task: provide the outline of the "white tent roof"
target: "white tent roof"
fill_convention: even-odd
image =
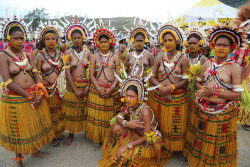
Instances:
[[[184,17],[185,15],[185,21],[183,22],[187,22],[188,20],[192,22],[199,21],[208,20],[212,20],[216,18],[235,18],[237,14],[237,9],[226,5],[217,0],[201,0],[201,1],[197,3],[197,4],[187,11],[177,18]]]

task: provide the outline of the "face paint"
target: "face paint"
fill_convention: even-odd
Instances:
[[[139,42],[135,41],[134,45],[136,49],[140,50],[143,49],[144,45],[144,40],[143,42]]]
[[[198,39],[194,37],[191,37],[188,41],[188,45],[187,50],[188,48],[189,52],[194,53],[199,52],[200,48],[198,43],[199,43]]]
[[[24,42],[24,38],[23,33],[22,33],[18,31],[17,31],[13,33],[12,33],[11,37],[9,41],[10,46],[18,50],[21,50],[23,48]]]
[[[231,51],[230,48],[225,48],[215,47],[214,49],[215,55],[222,58],[228,56],[229,55]]]
[[[138,100],[137,99],[133,99],[125,97],[125,101],[128,107],[132,107],[138,104]]]
[[[55,48],[57,43],[56,36],[51,34],[52,35],[49,35],[45,36],[45,45],[46,47],[51,49]]]
[[[105,51],[109,50],[110,45],[107,41],[106,43],[100,43],[100,49],[103,51]]]
[[[189,44],[187,48],[188,48],[188,49],[191,53],[198,52],[199,52],[200,48],[198,44],[194,45],[193,44],[191,45]]]
[[[74,47],[78,47],[82,46],[83,40],[82,35],[79,33],[74,33],[72,36],[72,43]]]
[[[164,46],[167,51],[168,52],[172,51],[176,49],[176,45],[177,45],[175,40],[174,37],[171,36],[173,35],[167,34],[164,36]]]
[[[216,42],[214,48],[215,55],[221,58],[225,57],[229,55],[231,51],[230,41],[226,38],[219,38]]]

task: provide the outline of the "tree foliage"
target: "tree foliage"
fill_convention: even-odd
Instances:
[[[37,28],[40,23],[41,19],[43,21],[47,18],[48,20],[49,15],[46,11],[46,9],[44,8],[37,8],[33,9],[34,10],[28,12],[24,17],[24,20],[27,22],[31,20],[33,20],[32,25],[32,31],[34,32]]]

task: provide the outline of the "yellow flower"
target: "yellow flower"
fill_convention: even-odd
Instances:
[[[202,68],[200,64],[196,64],[196,65],[189,66],[191,67],[188,69],[189,76],[189,80],[191,81],[195,79],[197,77],[198,77],[201,71],[201,67]]]
[[[121,98],[121,102],[124,103],[125,101],[125,99],[123,98]]]
[[[63,55],[61,56],[63,61],[64,65],[68,62],[69,58],[69,57],[68,53],[67,55]]]
[[[152,131],[148,133],[144,133],[146,141],[149,143],[153,144],[156,140],[156,136],[155,132]]]

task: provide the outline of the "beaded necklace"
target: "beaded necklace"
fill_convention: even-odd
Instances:
[[[165,67],[174,69],[177,67],[175,65],[178,63],[179,59],[179,57],[182,55],[178,52],[176,53],[174,57],[168,56],[167,57],[167,52],[166,52],[163,57],[163,63]]]
[[[77,63],[78,65],[81,64],[82,64],[82,67],[85,68],[86,66],[87,65],[83,64],[83,61],[86,54],[84,53],[86,53],[86,49],[85,49],[82,47],[81,46],[80,53],[76,53],[78,52],[73,48],[71,48],[71,52],[70,53],[72,57]],[[74,54],[73,55],[71,54],[73,51]]]
[[[112,54],[112,52],[110,51],[106,54],[101,54],[103,53],[99,52],[99,60],[102,66],[108,67],[110,65],[108,63],[110,58]]]
[[[28,60],[27,56],[22,52],[20,57],[17,57],[8,47],[5,51],[9,54],[10,58],[11,56],[17,66],[22,70],[24,70],[24,69],[28,64],[29,63]]]
[[[202,54],[198,54],[198,56],[193,59],[191,58],[189,52],[187,55],[188,60],[190,65],[197,64],[198,64],[202,56]]]

